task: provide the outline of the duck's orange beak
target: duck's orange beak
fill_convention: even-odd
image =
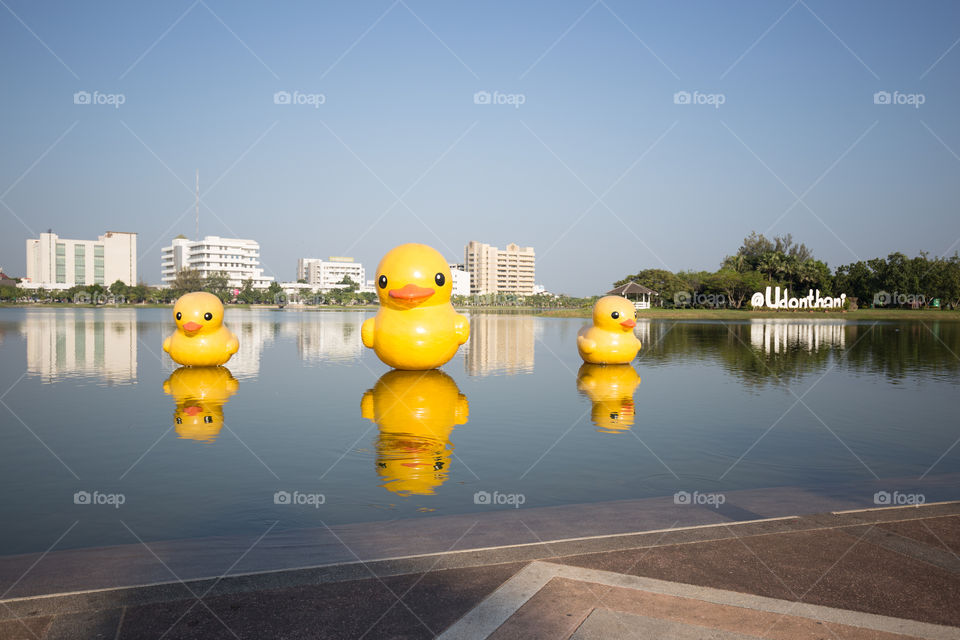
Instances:
[[[389,296],[392,298],[409,301],[418,301],[425,300],[432,296],[436,291],[432,288],[428,288],[420,287],[414,284],[410,283],[399,289],[393,289],[389,290]]]
[[[193,332],[197,331],[203,327],[203,325],[196,323],[192,321],[183,324],[183,329],[188,332]]]
[[[626,328],[631,328],[635,327],[636,323],[636,321],[632,319],[628,319],[620,323],[620,325]]]
[[[193,416],[201,412],[202,408],[198,406],[188,406],[183,409],[183,412],[190,416]]]

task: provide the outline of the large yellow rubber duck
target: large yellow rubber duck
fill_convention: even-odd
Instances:
[[[451,303],[452,279],[448,265],[441,254],[427,245],[410,243],[393,248],[385,255],[377,267],[376,282],[380,308],[375,317],[365,320],[361,328],[362,341],[366,347],[373,348],[377,356],[387,365],[402,370],[426,370],[441,366],[454,356],[459,346],[467,342],[470,332],[468,319],[455,311]]]
[[[239,349],[239,343],[235,335],[223,324],[224,308],[219,298],[212,294],[204,292],[193,292],[181,296],[176,302],[173,309],[177,330],[163,342],[163,348],[177,364],[192,366],[213,366],[225,364]]]
[[[392,370],[383,375],[372,388],[365,393],[361,402],[361,415],[378,425],[380,433],[376,443],[377,474],[384,480],[382,487],[401,495],[430,495],[447,479],[453,447],[450,441],[450,435],[455,426],[468,423],[469,403],[452,378],[438,369],[423,372]]]
[[[634,393],[641,380],[631,364],[602,365],[585,363],[580,367],[577,377],[577,389],[589,398],[592,403],[591,418],[600,433],[616,433],[628,430],[634,425],[635,416]]]
[[[618,296],[604,296],[597,301],[593,309],[593,325],[585,327],[579,331],[577,338],[577,349],[584,362],[595,364],[624,364],[632,361],[641,347],[641,342],[634,334],[633,330],[636,325],[634,306],[628,299]]]
[[[193,367],[183,366],[174,371],[163,384],[164,391],[175,399],[174,427],[180,438],[213,443],[223,426],[223,406],[238,389],[239,384],[228,369],[222,366],[210,367]]]

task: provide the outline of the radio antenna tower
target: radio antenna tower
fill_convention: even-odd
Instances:
[[[195,210],[195,219],[196,223],[195,240],[199,242],[199,170],[197,167],[196,174],[196,187]]]

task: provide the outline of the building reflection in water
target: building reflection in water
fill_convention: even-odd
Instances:
[[[629,430],[635,422],[636,412],[633,393],[642,381],[631,364],[602,365],[585,363],[580,367],[577,377],[577,387],[579,392],[589,398],[592,403],[591,418],[600,433],[619,433]]]
[[[845,347],[845,325],[841,322],[799,322],[795,320],[763,319],[753,319],[750,326],[750,342],[753,347],[765,353],[781,353],[791,349],[802,349],[808,351],[816,351],[824,347]]]
[[[223,406],[238,389],[239,383],[228,368],[222,366],[210,367],[197,367],[181,366],[163,384],[164,392],[173,397],[176,404],[174,414],[174,426],[179,438],[207,442],[214,442],[224,424]]]
[[[634,333],[641,342],[641,352],[644,347],[652,346],[651,339],[651,327],[652,323],[650,319],[637,319],[637,323],[634,329]]]
[[[308,316],[306,320],[300,323],[284,325],[284,335],[288,331],[295,331],[300,357],[309,363],[332,362],[349,362],[360,358],[362,350],[360,327],[365,315],[342,312],[338,313],[325,313],[319,318],[309,312],[301,312]]]
[[[533,373],[535,343],[542,330],[536,318],[528,315],[498,314],[470,315],[471,336],[465,347],[465,370],[469,376],[485,376],[495,374],[508,374]]]
[[[133,384],[137,378],[137,348],[138,334],[135,309],[65,309],[53,311],[27,311],[25,320],[21,326],[21,333],[25,336],[27,345],[27,374],[40,376],[43,383],[50,383],[68,377],[97,378],[109,384]]]
[[[278,324],[260,319],[255,319],[237,322],[228,316],[225,323],[237,335],[239,342],[239,350],[228,362],[231,371],[239,378],[254,377],[259,374],[261,354],[266,346],[273,342],[278,332]]]
[[[392,492],[402,495],[430,495],[447,480],[453,449],[449,438],[455,426],[467,424],[470,405],[451,377],[439,369],[424,372],[392,370],[384,374],[373,387],[364,394],[361,403],[361,416],[378,424],[379,434],[376,440],[376,471],[383,481],[382,486]]]

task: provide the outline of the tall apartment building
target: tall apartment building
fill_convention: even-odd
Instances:
[[[162,249],[161,264],[162,283],[169,284],[174,281],[178,272],[184,269],[198,270],[202,276],[224,272],[228,276],[229,286],[239,288],[248,279],[253,280],[253,286],[259,288],[268,287],[275,279],[271,276],[265,276],[259,262],[260,254],[259,244],[255,240],[206,236],[203,240],[193,241],[181,236],[174,239],[171,245]]]
[[[532,295],[534,291],[535,269],[535,252],[533,247],[520,247],[514,243],[508,244],[505,250],[487,244],[471,241],[465,246],[465,268],[471,275],[471,294],[509,293]]]
[[[316,258],[302,258],[298,260],[297,280],[304,280],[311,286],[322,289],[330,289],[342,281],[345,276],[350,278],[361,288],[366,286],[365,271],[362,263],[357,262],[351,257],[342,257],[332,256],[327,260]]]
[[[107,287],[119,279],[128,285],[137,285],[137,233],[108,231],[96,240],[80,240],[64,239],[51,232],[41,233],[37,239],[26,239],[26,284],[28,288],[66,289],[76,285],[89,285],[98,284]]]

